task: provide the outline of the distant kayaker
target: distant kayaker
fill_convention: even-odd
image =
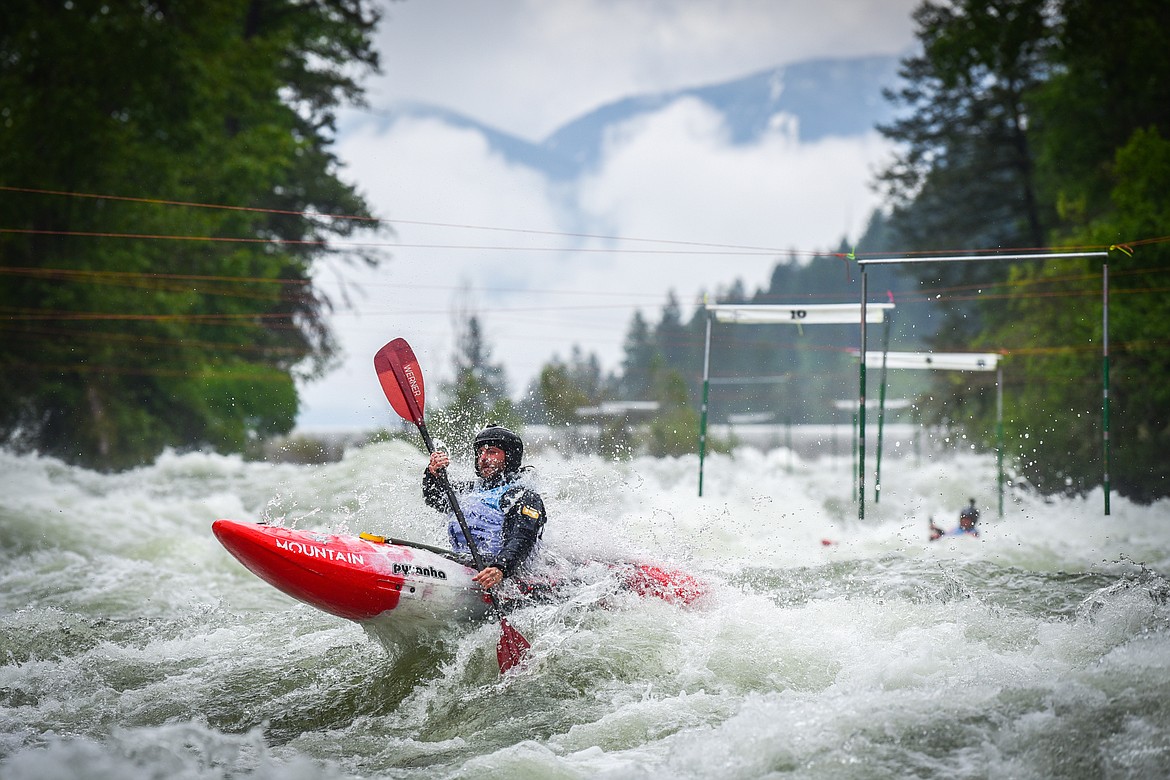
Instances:
[[[473,578],[481,587],[492,588],[504,578],[523,570],[527,561],[537,549],[546,519],[543,501],[538,493],[521,483],[522,474],[523,442],[520,436],[503,426],[491,424],[476,435],[472,447],[477,480],[452,483],[469,529],[486,566]],[[449,515],[448,532],[452,548],[459,553],[469,553],[469,547],[437,475],[451,463],[446,452],[435,451],[423,475],[423,497],[429,506]]]
[[[959,525],[951,531],[947,532],[937,526],[930,519],[930,541],[934,541],[944,536],[955,536],[970,535],[978,538],[979,532],[975,527],[980,515],[974,498],[970,498],[968,506],[963,508],[959,514]]]

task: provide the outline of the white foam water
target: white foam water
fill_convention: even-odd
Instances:
[[[424,458],[418,450],[397,441],[353,450],[339,463],[317,466],[273,465],[214,455],[166,455],[151,467],[105,476],[33,456],[0,455],[0,778],[452,778],[864,778],[885,777],[1138,778],[1170,776],[1170,501],[1140,507],[1115,496],[1105,517],[1102,495],[1048,499],[1009,488],[1000,518],[993,456],[946,453],[927,459],[886,457],[879,500],[859,521],[848,459],[802,460],[786,450],[713,455],[705,462],[704,497],[697,497],[697,458],[609,460],[538,452],[532,457],[549,511],[545,547],[576,559],[645,558],[682,568],[707,581],[710,593],[690,608],[620,592],[602,576],[589,577],[562,602],[521,608],[509,619],[534,645],[524,668],[500,678],[495,663],[496,624],[458,626],[408,642],[378,641],[359,626],[295,602],[253,576],[216,543],[209,526],[219,516],[339,532],[369,531],[443,545],[445,521],[423,505],[418,485]],[[981,537],[927,541],[927,520],[952,528],[969,495],[981,505]]]

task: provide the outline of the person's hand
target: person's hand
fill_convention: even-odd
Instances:
[[[450,461],[447,453],[440,451],[436,451],[431,454],[428,466],[428,470],[432,475],[437,475],[438,471],[444,469],[448,466]]]
[[[474,582],[486,589],[493,587],[501,582],[503,578],[503,572],[498,568],[490,566],[484,569],[472,578]]]

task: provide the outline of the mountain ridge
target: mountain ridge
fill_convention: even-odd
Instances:
[[[792,130],[798,143],[811,143],[830,137],[863,135],[892,117],[892,110],[881,91],[896,84],[899,55],[872,55],[855,57],[817,58],[774,67],[717,83],[624,97],[593,109],[564,124],[539,142],[528,141],[454,110],[423,102],[400,102],[377,112],[365,112],[376,120],[383,131],[403,120],[433,119],[453,127],[480,132],[492,149],[509,161],[539,170],[553,180],[568,180],[594,169],[601,161],[608,130],[642,115],[658,111],[681,99],[696,98],[724,116],[732,143],[739,145],[753,143],[782,123]]]

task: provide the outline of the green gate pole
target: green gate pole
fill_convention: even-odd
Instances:
[[[1109,326],[1108,319],[1109,297],[1108,272],[1108,254],[1103,263],[1103,407],[1102,411],[1103,427],[1103,461],[1104,515],[1110,516],[1110,436],[1109,403]]]
[[[998,493],[998,511],[1000,520],[1004,515],[1004,470],[1003,466],[1004,448],[1003,401],[1003,372],[1002,365],[997,361],[997,471]]]
[[[792,428],[791,417],[786,417],[785,422],[785,429],[786,447],[788,451],[787,466],[786,473],[793,473]]]
[[[863,520],[865,515],[865,438],[866,416],[866,360],[867,338],[867,290],[868,286],[867,271],[863,265],[861,274],[860,338],[861,342],[859,384],[859,419],[858,434],[859,438],[858,455],[858,513],[859,520]]]
[[[858,470],[857,465],[857,450],[858,441],[857,437],[858,417],[856,410],[851,415],[851,422],[852,426],[851,431],[852,435],[851,448],[851,467],[852,481],[851,500],[856,500],[857,496],[857,476]]]
[[[708,417],[709,383],[709,361],[711,334],[711,318],[709,314],[706,329],[703,375],[703,382],[699,444],[699,463],[698,496],[703,497],[703,473],[706,445],[706,440]]]
[[[914,445],[915,465],[920,467],[921,463],[922,435],[921,416],[917,406],[913,404],[912,409],[912,419],[914,426]]]
[[[878,434],[876,450],[875,473],[875,504],[880,503],[881,475],[881,463],[883,448],[884,414],[884,407],[886,396],[887,368],[887,359],[892,313],[883,320],[884,323],[882,366],[880,376]]]

